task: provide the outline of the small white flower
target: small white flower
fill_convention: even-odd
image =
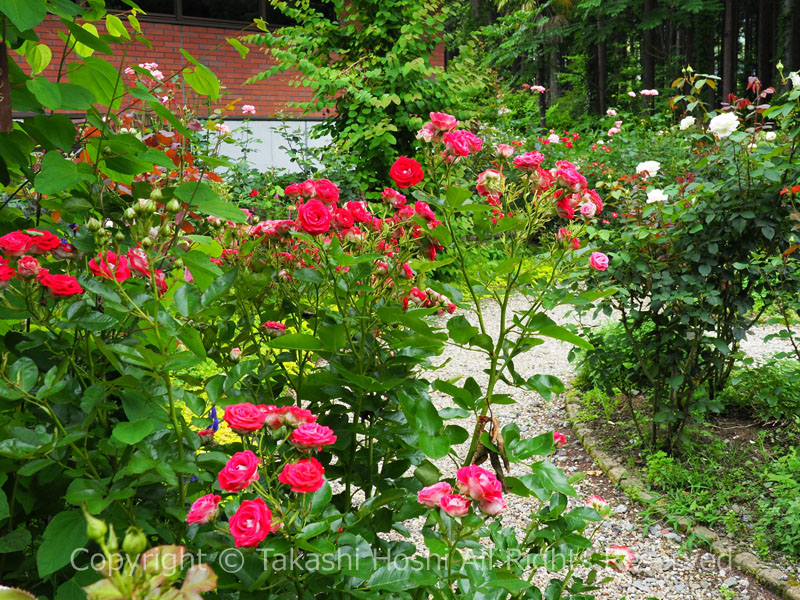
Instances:
[[[712,118],[709,124],[709,130],[721,139],[727,138],[729,136],[738,128],[739,123],[736,114],[732,112],[726,112]]]
[[[752,151],[756,149],[757,148],[757,144],[753,143],[751,143],[747,145],[748,150]]]
[[[695,124],[696,120],[694,116],[685,116],[680,122],[679,128],[682,131],[687,129]]]
[[[498,112],[498,115],[502,115],[511,112],[507,107],[500,107],[497,112]]]
[[[639,174],[645,171],[651,176],[655,176],[658,172],[660,167],[660,162],[650,160],[639,163],[636,168],[636,173]]]
[[[549,143],[553,144],[557,144],[561,141],[558,135],[554,133],[553,133],[549,135],[548,139]]]
[[[767,133],[766,131],[765,137],[766,141],[770,141],[770,142],[775,140],[777,136],[776,132],[772,131],[768,131]]]
[[[790,73],[788,78],[791,80],[793,87],[797,88],[800,87],[800,74],[796,71]]]
[[[669,199],[668,195],[661,189],[654,188],[650,190],[647,194],[647,203],[650,204],[658,202],[663,202]]]

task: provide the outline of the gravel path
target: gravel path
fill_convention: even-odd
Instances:
[[[561,398],[546,402],[537,393],[516,389],[500,384],[496,392],[513,394],[517,401],[515,405],[496,405],[494,414],[502,426],[513,421],[519,425],[523,437],[532,437],[550,429],[567,433],[568,442],[555,456],[554,462],[568,473],[579,471],[587,473],[586,479],[575,485],[579,497],[573,503],[579,503],[591,494],[597,494],[607,499],[614,508],[614,514],[604,522],[596,538],[596,548],[601,549],[610,544],[625,544],[636,553],[636,562],[632,571],[616,575],[609,569],[600,575],[616,576],[614,581],[596,592],[597,598],[612,600],[680,599],[729,598],[756,600],[778,598],[752,579],[731,568],[703,549],[682,547],[683,537],[664,524],[646,520],[639,507],[615,488],[584,451],[569,427]],[[556,340],[548,340],[517,358],[516,367],[523,377],[539,374],[554,374],[566,382],[575,373],[567,358],[570,346]],[[484,367],[482,355],[450,346],[437,363],[445,365],[430,376],[442,379],[472,376],[485,388],[488,377],[481,371]],[[514,497],[503,517],[505,525],[524,527],[528,521],[527,516],[538,501]],[[781,350],[779,340],[766,343],[761,339],[768,332],[761,328],[744,345],[744,350],[751,355],[761,356]],[[494,303],[486,303],[485,319],[496,328],[500,310]],[[455,465],[444,459],[437,464],[446,477],[455,477]],[[439,407],[452,406],[451,398],[437,394],[433,399]],[[566,309],[559,309],[550,314],[557,322],[566,323]],[[525,475],[524,466],[512,465],[511,475]],[[524,308],[524,297],[512,299],[512,307]],[[410,524],[412,530],[420,530],[421,522]],[[475,315],[467,313],[467,318],[476,325]],[[462,424],[471,432],[472,423],[466,421]],[[540,585],[546,581],[543,572],[539,580]],[[464,455],[467,447],[460,447],[459,454]],[[730,591],[720,590],[725,585]],[[417,541],[422,546],[421,535]]]

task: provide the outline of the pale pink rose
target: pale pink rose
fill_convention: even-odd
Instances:
[[[623,121],[622,120],[618,120],[616,121],[615,122],[615,127],[620,128],[622,127]]]
[[[507,158],[511,157],[514,153],[514,149],[513,146],[506,144],[497,144],[496,149],[497,154],[502,157]]]
[[[629,94],[627,95],[633,98],[636,98],[636,93],[634,91],[630,91],[626,94]]]
[[[476,185],[477,192],[482,196],[499,196],[503,190],[504,184],[504,176],[498,171],[494,169],[487,169],[478,175]]]
[[[547,90],[546,89],[545,87],[540,85],[532,85],[530,89],[534,92],[543,93]]]
[[[582,217],[587,218],[591,218],[596,214],[597,208],[594,203],[590,202],[585,203],[580,205],[579,210]]]
[[[254,106],[252,105],[247,104],[242,106],[242,114],[247,115],[254,115],[256,114],[256,110]]]
[[[608,268],[609,263],[609,259],[604,253],[598,252],[593,252],[590,256],[590,264],[595,270],[604,271]]]
[[[608,565],[614,570],[618,572],[625,572],[631,569],[635,558],[634,554],[627,546],[621,545],[613,545],[606,548],[606,553],[608,556]]]
[[[622,130],[618,127],[613,127],[608,130],[607,134],[610,138],[618,133]]]
[[[465,515],[469,512],[470,504],[470,500],[457,494],[444,494],[439,501],[439,505],[448,515],[456,517]]]
[[[603,498],[597,495],[592,495],[587,498],[586,502],[586,506],[593,509],[597,511],[601,516],[606,517],[610,514],[611,508],[608,502]]]
[[[231,350],[230,354],[231,360],[236,361],[238,361],[242,356],[242,352],[241,348],[236,347]]]
[[[495,516],[505,510],[508,507],[505,501],[501,496],[490,500],[485,500],[480,503],[480,509],[483,513],[491,516]]]
[[[391,188],[384,188],[382,195],[382,200],[394,208],[398,209],[403,206],[406,205],[407,199],[405,195]]]
[[[194,523],[205,524],[210,522],[215,519],[219,511],[219,504],[222,498],[218,495],[208,494],[194,501],[185,519],[186,523]]]
[[[613,109],[608,109],[606,112],[607,115],[613,117],[617,116],[617,111]]]
[[[418,492],[418,502],[428,507],[432,508],[438,506],[441,498],[446,495],[451,494],[452,488],[450,484],[446,482],[440,482],[424,488]]]
[[[476,465],[459,468],[457,475],[457,487],[461,493],[469,496],[476,501],[493,500],[502,496],[502,485],[494,474]]]
[[[437,131],[432,123],[429,122],[424,124],[420,131],[416,135],[416,140],[426,143],[431,143],[436,139],[438,135]]]

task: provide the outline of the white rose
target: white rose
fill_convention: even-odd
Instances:
[[[660,167],[660,163],[656,161],[645,161],[638,164],[636,168],[636,173],[639,174],[645,171],[647,171],[650,176],[655,176],[658,172]]]
[[[795,72],[792,72],[789,74],[789,78],[791,81],[794,88],[800,87],[800,75],[796,70]]]
[[[553,133],[549,135],[548,140],[551,144],[557,144],[561,141],[558,135],[554,133]]]
[[[687,116],[682,119],[679,126],[680,130],[685,130],[694,125],[696,121],[695,117],[691,116]]]
[[[669,199],[668,195],[661,189],[651,189],[647,194],[647,203],[650,204],[658,202],[663,202]]]
[[[717,136],[718,138],[723,139],[729,136],[737,129],[739,123],[736,114],[731,112],[726,112],[712,118],[709,124],[709,130]]]
[[[765,135],[766,142],[767,141],[773,141],[775,140],[777,136],[776,132],[772,131],[768,131]]]

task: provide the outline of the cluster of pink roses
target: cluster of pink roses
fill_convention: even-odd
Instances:
[[[494,474],[476,465],[460,468],[457,473],[456,482],[459,493],[454,495],[452,487],[448,482],[443,481],[424,488],[418,492],[418,501],[425,506],[432,508],[438,507],[451,516],[458,517],[466,515],[469,511],[473,501],[477,503],[480,511],[491,516],[497,515],[507,508],[502,492],[502,485]]]
[[[406,311],[411,304],[424,308],[438,308],[436,314],[441,316],[447,313],[453,314],[458,307],[448,297],[430,288],[426,288],[424,291],[415,286],[411,288],[408,295],[402,297],[402,308]]]
[[[248,402],[226,406],[224,418],[232,430],[241,436],[252,434],[267,427],[273,431],[285,426],[294,427],[287,441],[296,449],[305,454],[306,458],[284,464],[282,471],[278,475],[278,482],[289,486],[293,493],[312,493],[323,487],[325,469],[316,457],[306,455],[336,442],[337,437],[331,429],[316,423],[317,419],[309,410],[294,406],[280,407],[269,405],[255,405]],[[272,512],[261,497],[254,500],[243,500],[239,508],[229,521],[229,530],[234,538],[236,547],[255,547],[277,528]],[[244,492],[259,480],[258,470],[263,461],[252,451],[245,450],[232,455],[217,477],[220,489],[230,493]],[[220,495],[208,494],[196,499],[185,518],[188,523],[208,523],[217,517],[221,499]],[[210,429],[199,433],[208,434]]]
[[[163,295],[167,290],[166,275],[163,270],[151,267],[147,253],[142,249],[138,247],[129,249],[125,254],[120,254],[110,251],[99,251],[97,256],[89,261],[89,268],[95,276],[110,280],[115,280],[120,283],[129,279],[134,275],[149,281],[152,275],[159,295]]]
[[[442,152],[442,156],[446,161],[451,162],[478,152],[482,149],[483,141],[470,131],[461,129],[457,129],[458,125],[457,119],[452,115],[440,112],[431,112],[429,115],[431,120],[423,125],[416,138],[425,143],[435,144],[441,142],[445,148]]]
[[[75,277],[64,274],[52,274],[48,269],[41,266],[36,256],[50,254],[53,258],[60,259],[72,258],[77,252],[73,246],[67,242],[62,242],[55,234],[44,230],[28,229],[12,232],[0,237],[0,251],[8,258],[0,257],[0,289],[7,287],[15,276],[21,279],[34,279],[49,292],[52,298],[63,298],[81,294],[84,290]],[[10,259],[16,259],[16,269],[12,267]]]

